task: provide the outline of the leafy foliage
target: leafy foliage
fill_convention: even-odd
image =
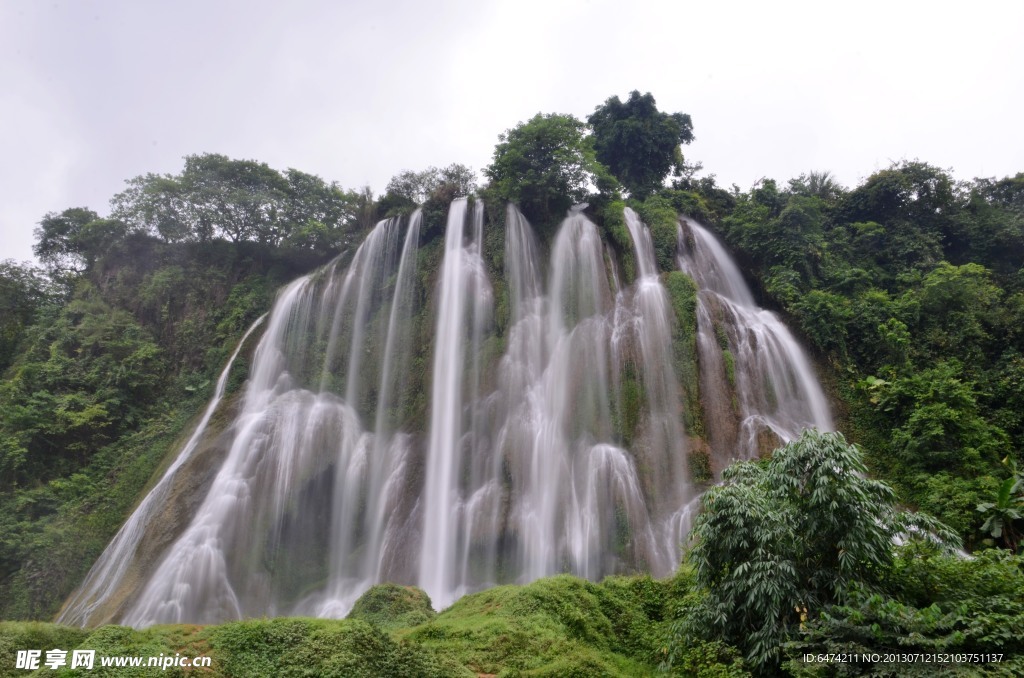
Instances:
[[[724,640],[740,648],[751,665],[767,670],[779,663],[781,643],[798,629],[802,621],[843,598],[853,584],[875,585],[893,561],[893,539],[916,535],[933,539],[942,544],[958,544],[957,538],[944,526],[922,515],[900,512],[894,508],[895,494],[886,484],[867,478],[860,452],[839,434],[823,434],[809,429],[797,440],[776,451],[768,460],[736,463],[723,473],[723,484],[710,489],[702,498],[703,510],[691,534],[696,543],[689,555],[698,583],[708,589],[705,600],[679,629],[690,636]]]
[[[679,220],[678,212],[668,198],[659,195],[649,197],[645,202],[636,205],[638,214],[650,230],[655,257],[658,268],[664,272],[672,272],[678,269],[678,265],[676,261]]]
[[[689,115],[678,113],[669,114],[657,111],[655,98],[649,93],[642,95],[635,89],[625,103],[616,96],[611,97],[587,119],[594,133],[594,148],[597,160],[607,167],[629,192],[632,197],[643,198],[660,188],[664,180],[671,172],[680,173],[684,165],[680,147],[693,141],[692,122]]]
[[[53,475],[66,473],[85,463],[96,450],[136,422],[146,406],[154,402],[164,369],[159,349],[128,313],[111,309],[93,293],[87,293],[68,305],[50,326],[36,334],[30,352],[17,366],[10,379],[0,384],[0,427],[8,436],[0,457],[0,487],[6,488],[51,479]]]
[[[448,609],[411,627],[391,624],[396,607],[418,609],[426,597],[419,591],[391,585],[374,586],[347,620],[285,618],[242,621],[204,627],[185,625],[156,626],[142,631],[118,626],[106,626],[89,631],[42,623],[0,623],[0,676],[15,675],[14,653],[16,649],[91,648],[104,655],[156,655],[209,656],[213,665],[202,673],[213,676],[462,676],[485,675],[520,676],[653,676],[664,652],[666,632],[680,602],[692,593],[692,578],[685,574],[666,581],[656,581],[647,576],[613,577],[597,584],[566,576],[539,580],[525,586],[503,586],[466,596]],[[671,675],[747,676],[735,649],[717,642],[704,644],[685,657],[685,674],[675,666]],[[355,618],[370,610],[384,613],[381,625]],[[190,675],[179,669],[170,669],[168,675]],[[120,668],[117,675],[133,675],[129,669]]]
[[[48,311],[52,311],[60,303],[63,292],[60,285],[56,284],[42,271],[28,264],[20,264],[12,260],[0,261],[0,375],[13,362],[27,330]]]
[[[979,503],[976,510],[987,518],[981,528],[982,532],[988,534],[1003,544],[1012,552],[1016,553],[1021,542],[1016,523],[1024,520],[1024,478],[1018,470],[1016,464],[1007,456],[1002,462],[1010,469],[1011,475],[1000,483],[996,492],[994,502]]]
[[[611,578],[598,585],[568,576],[558,576],[537,581],[527,586],[501,586],[463,597],[432,621],[411,631],[407,639],[440,652],[446,652],[478,674],[496,674],[505,670],[512,675],[652,675],[660,654],[663,621],[675,595],[672,582],[656,582],[647,577]]]
[[[115,220],[104,220],[91,210],[83,208],[71,208],[59,213],[49,213],[43,218],[35,232],[37,242],[33,248],[35,254],[53,272],[67,274],[80,273],[93,264],[98,255],[113,243],[124,237],[127,231],[125,225]]]
[[[71,302],[27,331],[22,350],[0,389],[0,615],[9,618],[50,617],[126,517],[144,486],[209,393],[213,377],[239,336],[269,304],[269,293],[230,296],[220,311],[206,307],[222,293],[199,266],[191,277],[172,274],[177,293],[196,301],[178,308],[161,303],[162,312],[152,319],[112,304],[140,301],[126,289],[111,284],[106,297],[87,279],[80,280]],[[156,276],[175,270],[157,269]],[[241,284],[235,290],[257,286]]]
[[[388,675],[431,676],[466,675],[460,668],[441,661],[422,649],[398,643],[381,630],[361,621],[349,620],[339,622],[305,619],[275,619],[232,623],[212,628],[208,634],[209,642],[221,661],[222,675],[245,677],[346,675],[371,677]]]
[[[530,120],[502,133],[495,149],[492,164],[483,171],[491,182],[491,189],[498,200],[515,202],[532,223],[543,226],[562,216],[573,204],[585,201],[592,186],[605,191],[614,181],[605,167],[597,161],[589,139],[584,136],[585,125],[573,116],[556,114],[538,114]]]
[[[427,622],[436,616],[431,606],[429,597],[420,588],[387,583],[373,586],[357,600],[347,618],[362,620],[385,629],[411,627]]]
[[[693,435],[702,435],[704,430],[703,412],[699,394],[699,373],[697,351],[697,287],[691,278],[680,270],[662,274],[661,280],[668,293],[675,317],[672,336],[674,364],[679,383],[683,390],[686,405],[683,416],[686,429]],[[698,475],[705,480],[710,479],[710,467]],[[695,451],[691,451],[690,456],[693,457]]]
[[[878,172],[849,192],[823,172],[800,176],[785,189],[766,179],[746,193],[735,192],[735,203],[719,221],[720,230],[758,280],[762,294],[787,312],[818,352],[834,366],[849,414],[849,430],[870,452],[873,467],[891,479],[905,502],[934,511],[972,544],[989,537],[974,506],[988,500],[1001,472],[999,460],[1008,455],[1019,462],[1024,443],[1021,358],[1024,353],[1024,308],[1019,271],[1024,238],[1020,177],[958,184],[944,171],[914,160]]]
[[[127,190],[112,198],[113,216],[126,224],[130,230],[154,235],[168,242],[208,242],[217,237],[225,237],[234,242],[251,241],[274,246],[280,245],[337,251],[359,227],[362,196],[352,191],[344,191],[335,183],[328,184],[318,177],[291,168],[283,175],[265,164],[246,160],[232,160],[223,155],[206,154],[185,157],[185,169],[178,175],[145,175],[129,180]]]
[[[28,649],[37,649],[43,651],[59,648],[67,650],[77,647],[91,633],[85,630],[41,622],[0,622],[0,677],[5,678],[26,674],[24,669],[16,669],[17,651]]]
[[[442,169],[432,166],[420,172],[406,170],[392,177],[385,190],[385,200],[393,196],[404,199],[413,205],[420,205],[443,190],[450,192],[449,201],[454,197],[470,195],[476,188],[476,175],[470,168],[460,164],[452,164]]]
[[[917,544],[902,548],[879,588],[873,591],[854,586],[844,604],[833,606],[803,625],[797,639],[787,644],[784,651],[791,658],[786,667],[797,676],[834,675],[836,667],[803,662],[803,653],[855,653],[859,655],[878,655],[881,661],[842,665],[840,675],[890,675],[927,676],[938,672],[1019,675],[1024,668],[1024,605],[1019,594],[1024,583],[1024,561],[997,550],[985,550],[972,559],[938,554]],[[1002,656],[1004,660],[960,663],[885,662],[885,654],[916,653],[961,653]]]

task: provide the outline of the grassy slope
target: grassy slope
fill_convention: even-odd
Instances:
[[[655,676],[677,604],[690,585],[685,573],[671,580],[656,581],[647,576],[613,577],[596,584],[565,575],[544,579],[525,586],[501,586],[467,596],[439,614],[434,614],[425,595],[417,589],[387,585],[376,586],[364,595],[346,621],[293,618],[252,620],[205,627],[186,625],[157,626],[141,631],[112,625],[88,631],[39,622],[0,622],[0,678],[26,674],[14,668],[17,649],[95,649],[98,655],[203,655],[212,657],[212,669],[201,674],[212,676],[548,676]],[[112,675],[187,675],[182,669],[135,669],[106,669]],[[88,675],[106,675],[97,667]]]

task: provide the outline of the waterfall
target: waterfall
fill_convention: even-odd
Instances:
[[[164,506],[178,472],[189,460],[203,438],[211,418],[223,399],[229,375],[236,359],[249,336],[262,324],[267,316],[263,315],[256,320],[243,335],[220,374],[215,386],[214,392],[196,428],[173,462],[120,529],[88,573],[82,584],[66,604],[58,617],[58,623],[74,625],[85,625],[91,622],[94,616],[115,595],[118,585],[132,563],[140,541]]]
[[[687,482],[681,463],[685,458],[684,433],[679,413],[681,390],[674,371],[672,351],[672,324],[677,321],[673,316],[667,292],[659,279],[649,230],[631,208],[625,208],[625,220],[633,238],[638,272],[634,293],[632,318],[628,321],[636,326],[634,332],[639,349],[639,361],[648,405],[647,448],[666,451],[661,456],[646,460],[647,465],[653,467],[653,473],[662,479],[663,488],[660,494],[671,498],[664,508],[675,508],[682,497],[674,488],[686,488]],[[681,493],[692,497],[690,491]]]
[[[399,219],[378,223],[345,268],[338,261],[287,286],[278,297],[254,359],[238,415],[223,437],[224,459],[187,525],[170,545],[144,581],[110,575],[107,585],[120,593],[120,622],[141,627],[160,622],[212,622],[264,614],[344,615],[360,592],[380,576],[382,558],[401,559],[405,541],[390,534],[404,529],[388,519],[403,500],[405,462],[410,446],[408,435],[399,431],[391,412],[403,384],[410,351],[406,338],[415,309],[413,292],[421,216],[410,217],[403,241]],[[84,624],[97,622],[81,607],[77,621]],[[143,505],[161,497],[152,492]]]
[[[491,290],[481,255],[483,216],[483,205],[477,201],[471,222],[471,237],[465,237],[467,201],[462,198],[451,205],[447,226],[439,296],[434,352],[431,412],[426,460],[427,468],[423,500],[424,506],[423,532],[419,563],[419,584],[437,605],[446,606],[461,592],[457,583],[465,580],[464,568],[457,561],[471,532],[470,524],[475,516],[474,491],[479,489],[474,482],[467,488],[460,482],[466,465],[474,466],[476,444],[474,415],[479,394],[479,351],[481,336],[491,307]]]
[[[724,248],[708,230],[693,220],[684,219],[678,232],[680,267],[694,279],[699,289],[698,318],[698,347],[702,368],[701,382],[702,398],[709,426],[709,442],[714,450],[733,451],[721,461],[725,463],[734,458],[750,458],[797,437],[805,427],[834,430],[828,403],[806,355],[790,331],[776,314],[757,306],[739,270]]]
[[[699,287],[693,367],[700,377],[679,378],[678,317],[658,268],[648,228],[631,209],[624,214],[631,252],[619,252],[584,213],[572,211],[545,244],[515,207],[506,208],[503,240],[484,228],[484,206],[478,199],[453,201],[441,239],[440,224],[423,224],[423,215],[380,221],[354,253],[290,284],[279,293],[255,352],[248,381],[227,428],[213,435],[205,424],[218,406],[219,394],[168,474],[182,476],[195,447],[210,448],[193,470],[204,482],[173,489],[162,479],[114,539],[61,619],[88,626],[113,619],[138,627],[171,622],[207,623],[266,615],[344,616],[368,586],[387,581],[421,586],[440,610],[468,591],[565,572],[592,579],[639,571],[666,577],[676,568],[702,486],[690,476],[690,455],[711,453],[716,464],[756,454],[775,440],[790,440],[805,426],[832,427],[825,398],[800,347],[775,315],[758,308],[726,251],[698,223],[681,222],[677,264]],[[699,402],[706,434],[685,429],[684,406]],[[161,504],[177,518],[154,536]],[[636,266],[632,279],[620,272],[618,260],[628,254]]]

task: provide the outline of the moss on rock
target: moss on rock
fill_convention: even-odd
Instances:
[[[683,416],[687,432],[692,436],[703,437],[705,430],[699,388],[699,372],[697,352],[697,286],[687,274],[681,271],[672,271],[662,274],[661,279],[667,291],[676,320],[673,326],[673,350],[676,373],[683,391],[685,402]]]

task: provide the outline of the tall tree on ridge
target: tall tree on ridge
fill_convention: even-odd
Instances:
[[[654,97],[649,93],[642,95],[635,89],[624,104],[616,95],[597,108],[587,121],[593,130],[596,158],[612,172],[634,197],[643,198],[657,190],[671,171],[680,174],[684,166],[680,145],[691,143],[694,139],[690,115],[680,113],[665,113],[658,111]]]

